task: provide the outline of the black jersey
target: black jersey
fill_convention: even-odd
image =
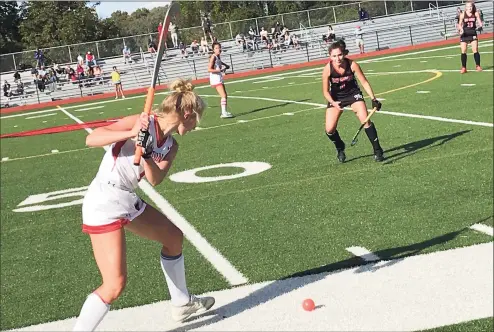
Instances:
[[[464,16],[462,24],[463,24],[463,36],[473,36],[477,34],[476,28],[476,19],[475,15],[469,16],[465,13],[464,12]]]
[[[356,80],[355,75],[351,68],[352,61],[348,59],[344,59],[342,64],[345,69],[344,73],[340,75],[333,67],[333,66],[330,62],[330,74],[328,79],[330,87],[330,93],[332,97],[335,101],[339,101],[356,94],[361,94],[361,91]]]

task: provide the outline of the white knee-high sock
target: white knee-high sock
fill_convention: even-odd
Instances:
[[[168,287],[171,298],[172,305],[177,306],[182,306],[187,304],[190,300],[190,296],[187,289],[186,282],[185,273],[184,258],[182,254],[175,256],[167,256],[161,253],[161,265]]]
[[[89,295],[84,303],[75,325],[73,331],[94,331],[99,324],[110,309],[110,305],[104,302],[97,294],[93,292]]]
[[[221,110],[223,114],[226,113],[227,109],[227,99],[225,98],[221,98]]]

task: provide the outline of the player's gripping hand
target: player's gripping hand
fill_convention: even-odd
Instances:
[[[340,105],[341,102],[339,101],[334,101],[331,103],[331,107],[332,107],[339,111],[342,111],[342,109]]]
[[[372,102],[372,107],[377,109],[378,112],[381,109],[382,105],[382,103],[376,99],[373,99]]]
[[[142,156],[145,160],[151,157],[153,150],[153,138],[152,136],[147,129],[141,129],[138,134],[137,137],[137,146],[143,147],[142,148]]]

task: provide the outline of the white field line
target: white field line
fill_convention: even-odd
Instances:
[[[185,236],[196,248],[212,265],[226,280],[230,285],[238,285],[247,283],[248,279],[243,276],[218,250],[208,243],[202,236],[174,207],[151,186],[146,180],[142,180],[139,184],[139,186],[143,191],[156,205],[176,226],[180,228]],[[74,116],[63,108],[59,107],[60,110],[79,124],[83,124],[84,122]],[[93,129],[86,128],[87,133],[91,133]],[[108,146],[104,146],[105,150],[108,150]]]
[[[454,54],[456,55],[444,55],[430,56],[416,57],[412,57],[393,59],[388,59],[377,61],[380,62],[401,61],[412,60],[428,59],[441,58],[458,57],[458,54]],[[489,54],[493,53],[493,51],[484,51],[480,54]]]
[[[493,242],[413,256],[395,260],[382,261],[383,265],[371,263],[363,266],[332,272],[247,285],[206,294],[216,297],[216,304],[211,313],[182,324],[174,323],[170,316],[171,302],[164,301],[136,307],[110,311],[97,329],[107,331],[305,331],[411,331],[424,330],[493,316]],[[59,321],[26,327],[17,331],[69,331],[74,327],[75,317]],[[302,300],[311,297],[319,308],[311,312],[302,310]]]
[[[74,112],[80,112],[96,109],[104,108],[106,106],[102,105],[100,106],[96,106],[92,107],[82,108],[74,110]]]
[[[446,118],[434,116],[419,115],[415,114],[407,113],[401,113],[382,110],[376,113],[404,117],[416,118],[425,119],[436,121],[458,123],[480,126],[489,127],[494,127],[493,123],[471,121]],[[289,103],[319,107],[326,107],[326,105],[324,104],[300,101],[296,101],[281,99],[268,98],[264,97],[246,96],[236,96],[232,95],[228,98],[247,99],[263,100],[277,102]],[[200,95],[206,97],[219,97],[216,95]]]
[[[1,162],[8,162],[12,161],[29,159],[42,157],[47,156],[51,156],[63,154],[67,153],[83,151],[93,149],[92,147],[88,147],[86,148],[74,149],[72,150],[60,151],[57,153],[50,153],[35,155],[28,156],[15,158],[9,159],[4,161],[3,159]]]
[[[24,118],[27,120],[28,119],[32,119],[46,117],[55,115],[58,113],[48,113],[50,114],[45,114],[33,116],[28,117]],[[25,115],[27,115],[26,113]]]
[[[413,52],[409,52],[400,54],[387,56],[365,60],[359,61],[361,63],[378,62],[389,59],[399,58],[417,54],[421,54],[440,51],[450,49],[457,49],[459,45],[452,45],[454,46],[440,47],[442,48],[431,49]],[[479,47],[488,47],[492,45],[492,40],[487,40],[489,41],[483,41],[478,43]]]
[[[470,227],[470,228],[479,232],[481,232],[491,236],[494,236],[494,230],[492,226],[490,226],[483,224],[475,224]]]
[[[381,260],[380,257],[363,247],[356,246],[352,247],[349,247],[345,249],[354,255],[357,256],[361,258],[365,261],[368,262],[372,262]]]
[[[9,115],[5,116],[1,116],[0,119],[4,119],[16,117],[23,117],[35,114],[41,114],[57,111],[57,109],[50,109],[46,110],[30,112],[21,112],[17,114]]]

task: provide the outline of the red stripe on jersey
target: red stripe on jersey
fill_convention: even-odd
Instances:
[[[84,233],[91,234],[101,234],[111,232],[119,229],[123,227],[131,221],[127,219],[119,219],[109,224],[98,226],[85,225],[84,223],[82,226],[82,230]]]

